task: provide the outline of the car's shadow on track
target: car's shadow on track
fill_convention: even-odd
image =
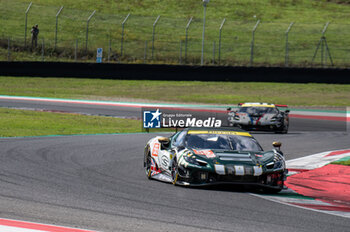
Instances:
[[[215,191],[230,192],[243,193],[247,193],[262,194],[271,195],[271,193],[265,191],[257,186],[251,185],[245,186],[247,185],[233,184],[218,184],[220,185],[201,186],[191,186],[190,188],[199,190],[210,191]]]

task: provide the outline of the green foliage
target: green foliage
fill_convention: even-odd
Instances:
[[[332,162],[332,164],[346,165],[350,166],[350,156],[346,157],[344,157],[339,160]]]
[[[334,164],[345,165],[350,166],[350,159],[346,161],[342,161],[332,162],[332,164]]]

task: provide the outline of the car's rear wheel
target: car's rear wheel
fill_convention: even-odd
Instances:
[[[174,157],[171,167],[171,174],[172,184],[176,185],[176,184],[178,180],[179,175],[178,166],[177,159],[178,158]]]
[[[289,124],[284,124],[280,127],[275,129],[275,133],[286,134],[288,133]]]
[[[287,134],[288,132],[289,124],[287,123],[286,122],[283,126],[282,132],[283,134]]]

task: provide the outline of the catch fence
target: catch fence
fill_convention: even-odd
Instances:
[[[74,61],[91,61],[96,59],[96,48],[103,48],[103,62],[139,63],[190,64],[201,64],[203,18],[171,18],[160,15],[151,16],[143,16],[130,14],[120,15],[114,15],[101,13],[97,10],[88,11],[77,9],[70,9],[63,6],[57,7],[52,7],[33,4],[19,4],[10,9],[1,9],[0,32],[1,59],[19,61],[23,60]],[[267,66],[311,67],[350,67],[350,24],[327,23],[267,22],[258,20],[250,21],[235,21],[228,18],[217,19],[208,17],[206,21],[203,56],[205,65]],[[31,27],[35,24],[39,25],[40,30],[37,48],[32,48],[30,34]]]

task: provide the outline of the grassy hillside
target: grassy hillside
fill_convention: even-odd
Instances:
[[[265,21],[275,21],[275,20],[287,22],[294,21],[309,23],[310,22],[323,22],[326,20],[335,20],[339,22],[346,22],[346,18],[342,17],[349,13],[349,6],[345,4],[336,4],[342,1],[316,0],[211,0],[208,6],[208,10],[207,14],[208,18],[221,18],[225,17],[234,20],[251,20],[254,15]],[[40,5],[50,7],[64,6],[67,8],[72,8],[89,11],[96,10],[101,13],[117,15],[122,15],[130,12],[136,15],[150,16],[161,15],[179,18],[198,17],[202,17],[202,0],[106,0],[77,0],[73,1],[69,0],[1,0],[2,4],[25,6],[31,2],[35,5]],[[26,7],[21,10],[25,11]]]
[[[185,28],[189,18],[195,17],[189,29],[187,56],[187,63],[198,63],[200,59],[203,8],[200,0],[103,0],[98,1],[88,0],[0,0],[0,35],[1,41],[0,60],[7,60],[6,39],[11,36],[17,51],[24,51],[24,13],[30,1],[34,2],[28,15],[27,41],[30,36],[30,27],[35,24],[39,24],[40,32],[40,44],[45,38],[45,59],[74,59],[74,49],[78,40],[78,58],[82,60],[93,60],[96,47],[103,47],[106,55],[111,43],[111,60],[126,62],[144,62],[146,50],[146,62],[169,63],[179,63],[181,49],[181,61],[185,63]],[[334,62],[338,66],[347,66],[350,55],[350,26],[347,19],[350,12],[350,5],[321,0],[211,0],[207,9],[207,19],[205,53],[205,63],[218,63],[219,28],[224,18],[227,18],[222,33],[221,64],[248,64],[250,60],[252,29],[258,19],[262,20],[255,34],[254,63],[261,65],[283,65],[285,57],[285,32],[291,22],[296,22],[289,35],[290,61],[291,65],[310,65],[323,28],[327,21],[331,21],[327,34],[327,40]],[[65,6],[59,18],[58,31],[58,49],[53,52],[56,20],[55,16],[60,6]],[[121,57],[121,23],[128,13],[132,14],[125,25],[124,44],[124,53]],[[157,15],[162,15],[155,29],[154,60],[151,60],[152,42],[152,26]],[[89,26],[88,52],[85,52],[86,28],[86,21],[93,10],[98,11],[91,20]],[[24,52],[21,56],[12,55],[11,60],[29,60],[34,55],[29,52]],[[35,55],[39,60],[41,53],[40,48]],[[316,63],[321,61],[320,52],[316,58]]]

